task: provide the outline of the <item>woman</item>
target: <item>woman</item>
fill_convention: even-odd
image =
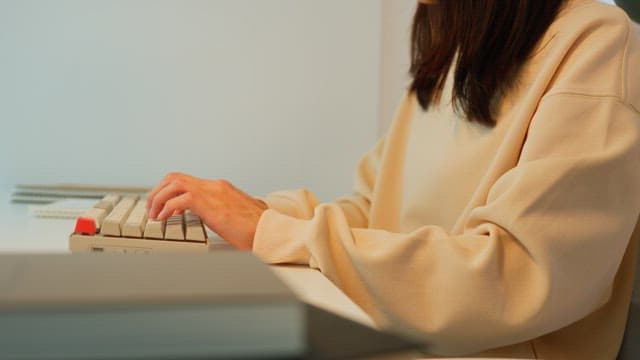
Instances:
[[[381,325],[428,343],[436,354],[469,354],[486,351],[486,355],[556,359],[615,358],[621,340],[629,299],[637,236],[633,235],[640,210],[640,67],[639,41],[631,31],[630,21],[621,10],[592,0],[462,0],[454,1],[421,1],[415,16],[412,41],[412,83],[389,132],[359,164],[354,195],[321,205],[305,190],[277,192],[258,201],[223,180],[208,181],[181,174],[169,174],[148,196],[149,216],[163,219],[175,212],[191,209],[212,229],[239,249],[251,249],[266,262],[307,264],[322,271]]]

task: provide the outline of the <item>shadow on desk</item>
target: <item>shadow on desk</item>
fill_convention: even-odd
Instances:
[[[640,339],[640,302],[632,302],[629,309],[628,321],[623,342],[617,360],[631,360],[640,358],[640,344],[637,339]]]
[[[346,359],[355,358],[362,359],[370,358],[383,359],[389,357],[396,359],[414,359],[420,356],[420,345],[413,343],[389,333],[378,331],[369,327],[331,313],[311,305],[307,305],[307,346],[308,350],[305,359]]]

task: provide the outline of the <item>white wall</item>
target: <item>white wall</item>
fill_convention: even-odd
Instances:
[[[213,0],[209,1],[189,0],[0,0],[0,184],[78,182],[84,183],[153,185],[166,171],[179,170],[206,177],[227,177],[255,195],[282,188],[309,187],[325,200],[350,191],[356,160],[375,142],[379,112],[381,0]]]
[[[382,0],[382,33],[381,42],[382,46],[381,69],[380,122],[378,128],[380,134],[384,133],[392,121],[394,114],[403,94],[408,86],[410,78],[408,73],[410,64],[409,44],[412,21],[416,6],[416,0]]]

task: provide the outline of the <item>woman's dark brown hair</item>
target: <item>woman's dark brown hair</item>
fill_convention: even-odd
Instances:
[[[411,61],[410,73],[413,79],[410,90],[415,92],[422,107],[426,110],[434,102],[439,101],[452,61],[456,58],[452,101],[455,107],[462,110],[468,119],[492,126],[496,123],[491,110],[492,100],[507,89],[521,67],[531,54],[536,45],[556,16],[565,0],[441,0],[436,4],[419,4],[414,19],[412,32]]]

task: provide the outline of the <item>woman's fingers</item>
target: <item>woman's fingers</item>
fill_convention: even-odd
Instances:
[[[166,175],[149,193],[147,196],[146,208],[148,212],[151,209],[153,201],[158,192],[162,190],[164,187],[170,183],[169,175]]]
[[[163,220],[174,214],[181,214],[186,210],[191,208],[193,197],[190,192],[185,192],[166,201],[162,209],[156,218]]]
[[[226,180],[205,180],[178,173],[170,173],[149,193],[147,203],[148,214],[151,219],[165,220],[171,215],[181,213],[189,209],[202,218],[205,224],[219,234],[234,246],[240,249],[251,249],[257,224],[262,213],[268,207],[265,203],[250,196]]]
[[[176,172],[171,172],[166,175],[149,193],[147,196],[147,200],[146,205],[147,211],[150,211],[154,200],[157,194],[164,188],[172,182],[181,179],[192,178],[184,174]]]
[[[163,220],[173,214],[173,209],[165,209],[170,200],[187,192],[189,187],[185,182],[178,180],[173,180],[161,188],[153,197],[148,212],[149,218]]]

